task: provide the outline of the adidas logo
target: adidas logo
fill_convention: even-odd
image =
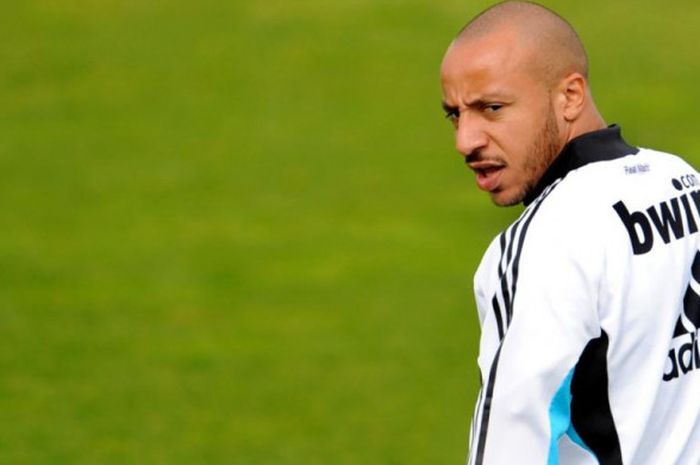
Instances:
[[[700,296],[698,292],[700,288],[700,251],[695,257],[692,265],[690,282],[683,299],[683,310],[676,323],[673,334],[674,345],[668,353],[667,368],[663,375],[663,381],[667,382],[682,376],[695,369],[700,368],[700,351],[698,345],[698,330],[700,326]],[[679,347],[678,342],[683,342]]]

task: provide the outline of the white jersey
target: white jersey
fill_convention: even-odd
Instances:
[[[612,127],[580,136],[569,143],[525,203],[527,207],[518,220],[491,243],[475,275],[475,291],[482,332],[478,361],[483,382],[471,428],[469,465],[700,465],[700,354],[697,341],[700,322],[700,177],[692,167],[676,156],[626,145],[617,126]]]

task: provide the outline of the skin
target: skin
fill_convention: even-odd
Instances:
[[[528,13],[516,17],[514,21],[501,21],[474,36],[464,34],[453,42],[446,53],[441,68],[443,107],[455,128],[456,147],[475,174],[478,187],[488,192],[495,204],[505,206],[518,204],[530,192],[567,143],[579,135],[606,127],[591,98],[584,70],[575,64],[581,61],[568,60],[564,57],[552,57],[552,52],[566,54],[566,49],[558,48],[551,42],[557,38],[556,31],[547,31],[546,21],[531,31],[518,27],[519,22],[528,25]],[[554,70],[551,63],[563,63]]]

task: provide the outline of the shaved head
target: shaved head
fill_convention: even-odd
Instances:
[[[588,59],[582,43],[572,26],[562,17],[543,6],[533,3],[521,1],[507,1],[492,6],[471,20],[460,32],[454,41],[455,45],[461,43],[485,38],[493,34],[512,34],[517,42],[532,54],[533,71],[540,73],[541,78],[551,84],[572,73],[576,72],[588,78]]]

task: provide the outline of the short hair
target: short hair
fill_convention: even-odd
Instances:
[[[519,34],[524,41],[531,41],[536,48],[541,49],[539,65],[550,79],[557,79],[573,72],[577,72],[588,78],[588,58],[584,47],[577,33],[568,21],[553,11],[539,4],[527,1],[504,1],[488,8],[476,16],[461,29],[454,42],[467,41],[480,38],[506,28]]]

